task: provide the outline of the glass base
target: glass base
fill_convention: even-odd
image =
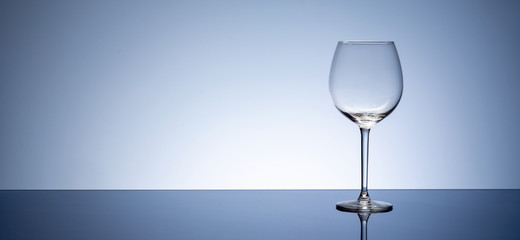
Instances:
[[[374,213],[387,212],[392,211],[393,207],[393,205],[389,203],[381,201],[367,200],[363,201],[355,200],[350,200],[348,201],[342,201],[337,203],[336,205],[336,209],[341,211],[359,213]]]

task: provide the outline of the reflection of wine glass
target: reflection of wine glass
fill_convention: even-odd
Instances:
[[[360,232],[361,240],[367,240],[368,230],[368,220],[371,215],[371,212],[367,211],[357,211],[359,212],[353,212],[357,214],[359,218],[361,227]],[[388,212],[392,210],[392,209],[385,211]]]
[[[368,191],[368,146],[370,129],[393,111],[399,102],[402,94],[403,85],[401,67],[397,51],[393,41],[340,41],[337,46],[332,63],[330,74],[329,88],[336,108],[347,117],[359,126],[361,133],[362,145],[361,158],[362,162],[361,181],[361,192],[358,200],[343,201],[336,204],[338,210],[353,212],[384,212],[392,209],[392,204],[384,202],[371,200]]]
[[[359,212],[357,214],[359,218],[361,227],[360,232],[361,240],[367,240],[368,230],[368,220],[371,215],[371,213],[369,212]]]
[[[358,213],[358,216],[360,220],[361,227],[361,231],[360,236],[361,234],[361,240],[367,240],[367,227],[368,220],[371,214],[370,212],[366,212],[362,213]]]

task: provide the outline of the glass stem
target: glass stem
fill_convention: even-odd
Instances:
[[[369,141],[369,137],[370,129],[362,128],[360,128],[361,134],[361,192],[359,198],[358,196],[358,201],[370,201],[370,197],[368,193],[368,163]]]

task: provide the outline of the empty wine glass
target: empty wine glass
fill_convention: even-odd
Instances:
[[[399,103],[403,89],[402,72],[398,54],[393,41],[340,41],[336,48],[331,67],[329,83],[330,92],[336,108],[347,117],[359,126],[361,133],[361,193],[357,200],[343,201],[336,204],[338,210],[353,212],[383,212],[392,210],[392,204],[384,202],[371,200],[368,191],[368,156],[369,134],[371,128],[391,113]]]

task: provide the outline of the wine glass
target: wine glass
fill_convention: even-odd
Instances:
[[[336,204],[337,210],[352,212],[384,212],[392,210],[392,204],[385,202],[371,200],[368,191],[368,156],[369,132],[372,127],[391,113],[399,103],[402,94],[403,84],[401,67],[398,54],[393,41],[339,41],[336,48],[331,67],[329,83],[330,92],[336,108],[347,117],[359,126],[361,133],[361,192],[357,200],[343,201]]]

